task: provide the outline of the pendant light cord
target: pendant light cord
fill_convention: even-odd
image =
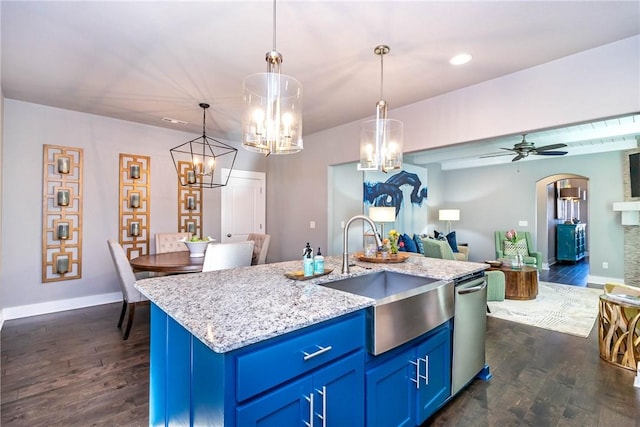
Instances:
[[[380,82],[381,80],[380,89],[380,99],[383,100],[384,100],[383,93],[383,81],[384,77],[383,76],[384,72],[384,68],[383,63],[384,54],[383,52],[380,56],[381,60],[381,71]]]
[[[276,0],[274,0],[273,3],[273,51],[276,51]]]
[[[203,108],[203,137],[205,137],[206,133],[206,110],[207,109]]]

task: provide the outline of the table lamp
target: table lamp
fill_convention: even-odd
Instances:
[[[565,187],[560,189],[560,197],[566,204],[567,200],[570,205],[570,217],[565,220],[565,224],[568,223],[573,223],[573,218],[575,218],[575,204],[578,204],[578,213],[579,211],[579,201],[581,196],[581,192],[579,187]],[[565,208],[565,217],[568,212]]]
[[[448,225],[448,228],[447,233],[448,235],[451,231],[451,221],[459,221],[460,219],[460,211],[457,209],[443,209],[439,210],[439,220],[442,221],[447,221]]]
[[[383,223],[388,222],[395,222],[395,207],[379,207],[371,206],[369,209],[369,217],[372,221],[380,223],[381,227],[381,238],[384,238],[384,227]]]

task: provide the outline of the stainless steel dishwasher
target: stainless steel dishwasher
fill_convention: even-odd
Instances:
[[[477,375],[485,366],[486,315],[487,287],[486,280],[483,271],[457,279],[454,284],[454,322],[453,345],[452,380],[452,395],[454,395]]]

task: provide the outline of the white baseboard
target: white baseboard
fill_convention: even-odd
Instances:
[[[607,283],[617,283],[624,284],[624,279],[622,278],[618,278],[599,276],[588,275],[587,279],[587,283],[594,284],[598,284],[603,285]]]
[[[95,295],[84,297],[53,301],[42,303],[4,308],[1,315],[2,321],[27,317],[64,311],[123,301],[123,297],[121,292],[112,293]]]

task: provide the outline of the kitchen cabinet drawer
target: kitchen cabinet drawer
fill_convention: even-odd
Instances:
[[[362,310],[337,321],[306,328],[289,337],[285,335],[256,349],[238,355],[236,362],[236,400],[241,402],[331,361],[353,351],[364,347],[365,328],[364,314]]]

